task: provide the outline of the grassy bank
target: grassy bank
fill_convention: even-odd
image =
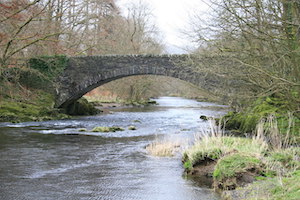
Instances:
[[[244,199],[251,200],[263,200],[267,199],[272,200],[280,200],[278,199],[287,200],[298,200],[300,195],[300,170],[296,170],[296,171],[287,176],[283,177],[276,177],[254,182],[254,183],[248,186],[243,188],[239,188],[234,191],[227,191],[223,193],[223,199],[235,199],[240,200]]]
[[[213,134],[213,136],[203,138],[196,142],[195,145],[185,151],[183,156],[184,166],[188,174],[196,176],[201,176],[210,177],[213,181],[213,187],[217,190],[222,191],[224,199],[296,199],[299,197],[300,185],[300,148],[296,145],[291,146],[290,141],[281,141],[279,135],[280,131],[270,137],[265,137],[263,128],[268,124],[264,123],[259,125],[258,130],[255,137],[251,138],[244,138],[229,136],[225,136],[221,134]]]
[[[25,87],[18,83],[14,83],[6,81],[3,81],[0,87],[0,122],[13,122],[36,121],[41,121],[59,119],[64,119],[71,118],[71,116],[84,115],[93,115],[99,113],[99,110],[97,109],[85,99],[82,98],[70,105],[65,109],[58,109],[54,108],[54,104],[55,100],[53,93],[44,91],[40,89],[30,88]]]
[[[6,81],[2,81],[0,88],[0,122],[12,122],[35,121],[40,121],[56,119],[60,119],[69,118],[69,116],[62,113],[57,109],[53,108],[54,103],[54,99],[53,95],[44,91],[39,89],[27,88],[23,86],[18,83],[14,83]]]
[[[269,116],[272,115],[276,118],[276,122],[278,130],[284,135],[288,137],[294,137],[298,144],[300,141],[300,111],[299,104],[291,102],[286,100],[282,97],[276,95],[269,97],[263,97],[259,98],[255,101],[250,103],[248,101],[247,106],[244,105],[242,109],[237,112],[230,112],[222,118],[226,121],[226,130],[234,130],[240,133],[247,133],[249,134],[254,133],[257,125],[261,121],[267,121]]]
[[[89,115],[98,113],[98,110],[96,109],[83,98],[72,104],[67,108],[63,110],[57,109],[54,108],[55,97],[54,96],[55,84],[56,77],[65,69],[68,60],[66,56],[60,55],[55,56],[46,56],[29,59],[27,63],[25,63],[21,66],[15,66],[3,68],[0,68],[0,122],[11,122],[34,121],[39,121],[70,118],[70,115]]]

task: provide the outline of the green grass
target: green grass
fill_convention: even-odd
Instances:
[[[240,153],[234,153],[234,154],[226,156],[220,159],[215,167],[213,175],[214,178],[219,181],[222,181],[229,178],[236,177],[237,175],[238,174],[246,172],[251,169],[251,170],[255,169],[260,170],[262,170],[262,161],[254,156],[249,155]]]
[[[242,197],[238,199],[257,200],[266,200],[264,199],[273,200],[299,200],[300,194],[300,170],[298,170],[286,177],[276,177],[263,180],[255,182],[254,183],[243,188],[238,188],[235,192],[235,196]]]
[[[300,171],[298,170],[289,177],[285,177],[281,180],[278,180],[276,186],[269,192],[271,193],[270,195],[271,199],[278,199],[291,200],[295,200],[299,199],[300,195]]]
[[[266,162],[268,162],[269,166],[270,169],[274,171],[280,171],[280,174],[283,175],[287,175],[291,172],[295,171],[296,170],[300,170],[300,148],[298,147],[292,147],[284,149],[276,150],[275,150],[268,153],[268,155],[266,155]]]
[[[192,161],[185,161],[184,164],[184,169],[188,171],[192,170],[193,166],[191,162]]]
[[[242,138],[234,137],[225,136],[221,137],[206,137],[199,141],[193,146],[189,149],[184,152],[184,160],[189,160],[193,166],[199,164],[206,159],[217,160],[223,156],[235,152],[246,153],[250,152],[253,154],[260,155],[267,150],[268,146],[265,142],[258,140],[254,140],[247,138]]]
[[[222,155],[222,150],[219,148],[207,148],[199,151],[195,148],[185,152],[184,157],[185,157],[184,160],[189,161],[193,167],[194,166],[200,164],[208,159],[209,160],[215,160],[219,159]]]

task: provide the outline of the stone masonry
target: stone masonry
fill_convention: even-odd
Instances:
[[[57,78],[56,95],[56,103],[55,107],[65,107],[74,102],[88,92],[97,87],[108,82],[124,77],[136,75],[158,75],[174,77],[191,83],[197,86],[203,86],[204,75],[196,71],[192,65],[182,64],[183,63],[188,63],[190,59],[190,55],[108,55],[104,56],[94,56],[70,57],[69,60],[68,65],[62,74]],[[210,62],[211,58],[207,61]]]

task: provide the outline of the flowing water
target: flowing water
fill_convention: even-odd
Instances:
[[[82,117],[70,120],[64,120],[40,122],[30,122],[14,124],[8,123],[0,123],[0,200],[22,199],[53,200],[58,199],[77,200],[75,199],[124,200],[174,200],[219,199],[218,195],[198,180],[190,178],[184,176],[182,164],[179,156],[168,158],[153,157],[147,154],[145,146],[156,140],[172,140],[192,142],[194,136],[205,132],[209,126],[208,122],[198,119],[200,115],[212,116],[216,117],[226,113],[226,107],[220,105],[173,97],[164,97],[157,99],[159,105],[140,108],[115,108],[112,113],[94,116]],[[97,126],[118,126],[126,128],[131,125],[138,127],[135,131],[128,130],[112,133],[96,133],[89,131]],[[79,132],[83,128],[87,129],[87,132]]]

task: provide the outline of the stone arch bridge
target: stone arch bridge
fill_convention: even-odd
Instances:
[[[203,85],[205,77],[203,73],[199,73],[189,62],[191,62],[190,55],[108,55],[106,56],[94,56],[70,57],[66,68],[63,72],[57,79],[56,94],[56,103],[55,107],[63,108],[71,104],[88,92],[97,87],[108,82],[124,77],[136,75],[158,75],[174,77],[191,83],[197,86],[200,86],[205,89],[209,89],[213,85],[218,85],[217,80],[210,80],[209,85]],[[214,60],[210,57],[206,58],[208,63]]]

